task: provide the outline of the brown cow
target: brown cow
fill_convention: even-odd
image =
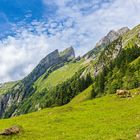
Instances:
[[[117,96],[122,97],[120,98],[124,98],[131,97],[131,93],[127,90],[122,90],[120,89],[116,91]]]

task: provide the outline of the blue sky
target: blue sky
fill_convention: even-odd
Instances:
[[[69,46],[73,46],[76,52],[77,56],[83,54],[93,48],[98,41],[108,32],[112,29],[117,30],[122,27],[127,26],[130,28],[140,23],[140,10],[139,6],[140,4],[140,0],[126,0],[128,1],[120,0],[29,0],[0,0],[0,64],[1,68],[0,75],[0,82],[12,81],[20,79],[27,75],[37,64],[40,60],[50,52],[56,49],[62,50]]]

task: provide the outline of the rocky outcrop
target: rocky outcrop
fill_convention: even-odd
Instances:
[[[20,108],[19,107],[21,103],[25,101],[23,100],[34,94],[35,90],[33,87],[33,83],[42,75],[51,67],[56,66],[56,65],[66,63],[64,62],[69,61],[74,58],[75,58],[75,56],[74,49],[71,47],[65,50],[64,51],[62,56],[57,50],[56,50],[49,54],[44,58],[40,61],[40,62],[33,70],[29,75],[22,80],[18,82],[15,86],[6,93],[1,95],[0,96],[0,118],[10,117],[18,114]]]
[[[60,52],[61,59],[64,61],[68,61],[73,59],[74,57],[75,59],[75,53],[73,47],[70,47],[66,49],[62,52]]]
[[[95,60],[96,59],[98,59],[95,65],[94,77],[95,76],[96,76],[103,67],[109,63],[109,61],[110,61],[116,58],[121,50],[122,48],[122,40],[120,39],[122,35],[123,35],[129,31],[129,28],[128,27],[124,27],[122,28],[117,31],[112,30],[96,44],[95,48],[86,54],[87,55],[82,56],[86,59],[90,59],[91,58]],[[102,54],[99,53],[102,51]],[[111,43],[115,42],[114,43],[114,44]],[[107,47],[110,46],[112,47]]]
[[[88,59],[92,58],[92,59],[96,60],[94,59],[98,58],[99,55],[97,54],[100,54],[101,51],[114,41],[116,40],[121,36],[131,30],[127,27],[124,27],[122,28],[117,31],[112,30],[98,42],[96,44],[94,48],[83,56],[83,58]],[[115,53],[113,57],[113,58],[115,57]],[[119,49],[119,46],[118,47]]]
[[[121,37],[119,38],[113,42],[111,43],[113,44],[108,45],[104,50],[103,52],[102,50],[102,55],[101,53],[99,57],[98,60],[94,66],[95,66],[94,76],[97,76],[99,72],[113,60],[118,56],[122,49],[122,39]]]
[[[12,115],[15,111],[19,104],[21,103],[25,96],[26,92],[24,85],[20,82],[18,83],[10,90],[6,93],[2,94],[0,97],[0,118],[4,118],[7,117],[5,118],[12,116]]]
[[[47,69],[53,66],[57,65],[66,61],[68,61],[74,58],[75,58],[75,53],[73,47],[69,47],[71,48],[68,48],[62,52],[58,53],[60,52],[57,50],[56,50],[49,54],[44,58],[40,61],[40,62],[29,75],[22,80],[22,81],[27,88],[38,79],[41,75],[45,73]],[[62,53],[63,55],[60,54]]]
[[[114,31],[115,30],[111,30],[108,34],[99,41],[96,45],[96,47],[100,47],[98,46],[104,47],[108,45],[119,37],[119,33]]]
[[[124,27],[122,28],[117,31],[119,34],[121,36],[131,30],[127,27]]]
[[[58,50],[56,50],[54,51],[46,56],[46,57],[41,60],[40,62],[33,70],[29,75],[22,80],[26,88],[27,87],[28,87],[40,77],[41,75],[45,73],[48,68],[56,64],[60,63],[61,59],[60,61],[60,58]]]
[[[121,36],[129,31],[129,28],[128,27],[124,27],[122,28],[117,31],[112,30],[104,37],[96,44],[96,47],[105,47],[111,43],[112,42],[119,38]]]

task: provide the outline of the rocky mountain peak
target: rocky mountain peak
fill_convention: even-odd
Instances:
[[[96,46],[97,47],[101,46],[102,47],[106,46],[111,42],[115,40],[119,37],[119,33],[113,30],[110,31],[110,32],[97,43]]]
[[[74,58],[75,58],[75,52],[73,48],[74,47],[68,47],[70,48],[66,48],[64,51],[60,52],[60,55],[62,59],[67,60],[65,59],[70,60]]]
[[[47,69],[55,65],[57,65],[61,63],[65,63],[63,62],[68,61],[71,59],[75,58],[75,53],[73,48],[71,47],[69,48],[68,48],[62,52],[60,54],[58,50],[59,49],[57,49],[49,54],[44,58],[40,61],[40,62],[28,76],[23,79],[23,83],[28,87],[34,82],[43,74],[45,73]]]
[[[119,37],[119,33],[113,30],[112,30],[107,34],[106,38],[111,42],[115,40]]]
[[[124,27],[118,30],[119,31],[110,30],[108,34],[99,41],[96,45],[96,47],[104,47],[108,45],[112,42],[117,39],[124,34],[130,30],[128,27]]]
[[[122,35],[128,32],[129,31],[131,30],[127,27],[124,27],[122,28],[117,31],[119,34],[120,35]]]

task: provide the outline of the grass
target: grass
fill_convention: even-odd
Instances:
[[[15,82],[9,82],[7,83],[1,84],[0,87],[0,94],[4,94],[5,93],[10,89],[17,83]]]
[[[80,61],[75,63],[72,62],[58,69],[53,72],[45,79],[43,79],[45,75],[45,74],[40,77],[35,83],[35,86],[38,87],[39,90],[41,90],[45,87],[49,87],[48,88],[56,86],[56,85],[61,83],[68,79],[69,78],[71,78],[79,69],[83,67],[83,60]]]
[[[122,36],[123,46],[127,46],[128,43],[134,42],[135,44],[134,40],[135,41],[138,43],[140,43],[140,42],[137,36],[140,30],[140,24],[138,25],[128,32]]]
[[[90,100],[83,102],[77,103],[73,101],[73,104],[71,103],[61,107],[46,109],[33,113],[13,118],[10,119],[0,120],[0,131],[15,124],[23,126],[24,132],[16,136],[4,137],[0,137],[0,139],[5,140],[63,140],[77,140],[75,139],[82,140],[135,140],[135,136],[138,130],[140,130],[140,95],[133,98],[128,98],[124,99],[118,98],[114,95],[108,95],[103,97],[94,99],[95,100]],[[78,95],[74,100],[78,100],[78,97],[82,98]],[[81,93],[85,96],[86,92]],[[90,88],[87,90],[90,91]]]
[[[91,94],[92,86],[89,87],[81,93],[74,98],[73,98],[69,104],[73,105],[76,104],[86,101],[92,98],[90,92]]]

